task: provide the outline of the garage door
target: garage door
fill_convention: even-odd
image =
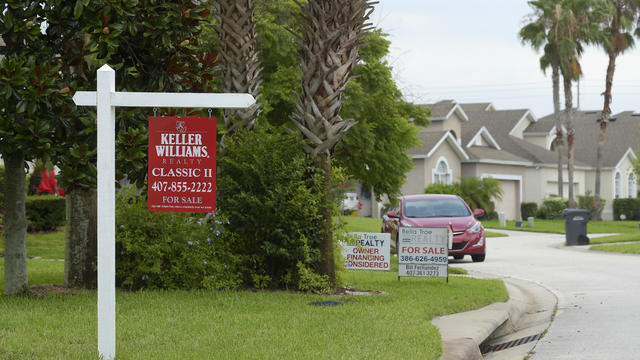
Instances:
[[[497,212],[503,212],[507,220],[519,220],[519,206],[520,202],[519,195],[519,180],[499,180],[501,188],[503,192],[502,199],[494,199],[495,204]]]

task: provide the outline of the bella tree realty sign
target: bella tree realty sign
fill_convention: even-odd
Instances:
[[[200,117],[149,117],[148,194],[148,211],[177,212],[215,212],[216,206],[215,200],[216,178],[216,118]]]
[[[353,241],[349,242],[342,242],[343,252],[342,252],[345,259],[345,265],[347,269],[358,270],[390,270],[390,233],[373,233],[355,232],[349,234]]]

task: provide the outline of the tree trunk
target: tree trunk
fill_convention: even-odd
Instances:
[[[322,259],[321,270],[324,275],[327,275],[332,286],[336,284],[335,270],[334,247],[332,228],[332,208],[330,205],[332,201],[332,176],[331,157],[327,150],[327,152],[320,153],[315,159],[317,166],[323,170],[324,174],[326,201],[326,205],[324,209],[325,231],[320,249],[322,253]]]
[[[65,240],[65,256],[64,283],[65,287],[83,287],[91,289],[96,287],[97,283],[97,274],[96,270],[97,262],[97,194],[95,189],[73,189],[66,194],[66,216],[67,222]]]
[[[567,151],[568,167],[568,197],[569,207],[571,208],[575,207],[574,192],[574,139],[575,131],[573,123],[572,91],[572,80],[568,77],[564,77],[565,110],[566,114],[565,125],[567,129],[567,143],[568,147]]]
[[[5,241],[5,252],[4,256],[5,268],[5,295],[9,296],[23,293],[28,290],[27,264],[26,245],[27,223],[25,208],[26,196],[26,176],[24,164],[24,155],[21,151],[10,154],[3,154],[3,158],[5,163],[5,175],[6,179],[5,184],[5,227],[4,231]]]
[[[556,131],[555,147],[558,157],[557,170],[558,192],[558,196],[563,197],[563,164],[562,160],[563,156],[564,141],[563,137],[564,137],[560,115],[560,86],[559,84],[560,70],[558,65],[552,65],[552,72],[553,97],[554,107],[554,116]]]
[[[612,82],[615,70],[615,64],[617,56],[615,49],[609,53],[609,61],[607,69],[606,78],[604,97],[604,103],[600,121],[600,132],[598,142],[596,164],[594,206],[598,209],[600,204],[601,199],[600,195],[601,191],[601,164],[604,148],[606,141],[606,131],[611,113],[610,105],[611,101]],[[616,25],[619,21],[614,21],[612,28],[612,38],[615,39],[619,31]],[[594,214],[594,220],[602,220],[601,211],[596,211]]]

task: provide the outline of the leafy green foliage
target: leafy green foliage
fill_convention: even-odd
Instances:
[[[263,82],[261,96],[264,102],[262,115],[270,124],[279,125],[286,124],[295,107],[296,95],[301,92],[299,57],[300,48],[295,34],[300,34],[300,28],[297,22],[300,13],[300,9],[293,0],[280,0],[278,1],[264,1],[259,4],[255,15],[257,23],[256,30],[258,37],[258,49],[263,68],[261,74]]]
[[[219,155],[218,163],[223,170],[218,180],[218,195],[219,207],[228,217],[230,223],[226,228],[238,236],[231,245],[233,253],[241,259],[245,269],[244,284],[256,287],[278,287],[299,288],[317,282],[307,273],[301,273],[307,269],[317,273],[320,260],[319,244],[324,233],[323,210],[328,206],[324,199],[322,176],[307,155],[303,152],[301,144],[295,135],[276,129],[271,131],[256,129],[251,132],[241,130],[227,138],[225,152]]]
[[[578,201],[577,208],[590,210],[590,219],[593,220],[596,214],[600,214],[604,208],[606,203],[605,199],[601,199],[599,206],[595,207],[595,201],[594,196],[590,195],[589,190],[586,195],[578,195]]]
[[[620,217],[623,213],[627,220],[640,220],[640,199],[636,198],[617,198],[619,199],[614,199],[613,204],[614,220],[621,220]]]
[[[160,2],[153,0],[127,0],[123,1],[97,0],[82,9],[83,18],[89,12],[93,21],[84,29],[89,33],[90,43],[96,50],[97,63],[107,63],[116,70],[116,83],[119,91],[172,92],[205,92],[213,89],[214,71],[217,65],[217,56],[209,51],[211,44],[207,39],[202,39],[212,19],[208,1],[179,0],[168,2]],[[118,157],[117,166],[118,177],[122,177],[126,174],[131,181],[143,187],[146,177],[146,147],[148,110],[120,108],[116,116],[117,140],[116,144]],[[185,110],[167,109],[167,115],[184,114]],[[186,114],[200,114],[199,109]]]
[[[25,205],[27,218],[29,222],[29,231],[54,231],[59,227],[64,225],[65,221],[65,199],[54,195],[47,195],[37,196],[27,196]]]
[[[420,143],[417,136],[418,129],[414,124],[424,126],[428,124],[429,109],[406,102],[392,77],[392,68],[385,59],[389,51],[390,42],[381,30],[375,30],[366,37],[364,45],[360,48],[361,64],[353,70],[354,77],[349,84],[346,91],[347,100],[344,105],[341,114],[343,118],[352,118],[359,121],[343,138],[336,148],[335,157],[337,165],[343,167],[349,176],[362,182],[365,189],[373,187],[378,199],[385,193],[392,199],[399,195],[400,188],[405,180],[405,175],[413,167],[411,159],[404,153],[410,148]]]
[[[433,183],[426,187],[424,192],[427,194],[450,194],[459,196],[464,197],[462,190],[460,187],[459,183],[450,184],[438,183]]]
[[[446,184],[437,183],[429,185],[425,190],[425,193],[442,194],[451,194],[460,196],[472,209],[483,209],[487,215],[491,215],[495,209],[495,205],[492,200],[494,198],[501,198],[502,192],[498,180],[490,178],[479,179],[474,177],[462,176],[460,183]]]
[[[223,229],[224,219],[218,216],[208,220],[201,214],[153,212],[148,212],[146,198],[139,196],[133,187],[127,187],[117,195],[116,210],[116,285],[130,289],[153,288],[161,289],[224,288],[236,288],[239,282],[234,270],[239,260],[229,252],[227,244],[233,242],[233,235]]]
[[[533,202],[522,202],[520,208],[521,206],[521,213],[522,219],[526,219],[529,217],[535,217],[538,207],[537,203]]]
[[[564,209],[568,208],[568,200],[563,198],[556,198],[552,197],[544,200],[539,208],[536,213],[536,218],[543,219],[561,219]]]

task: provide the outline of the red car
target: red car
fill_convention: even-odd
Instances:
[[[484,229],[481,223],[474,217],[483,215],[485,210],[477,209],[472,212],[470,208],[463,199],[454,195],[428,194],[412,195],[400,197],[398,207],[390,209],[383,217],[382,232],[391,233],[392,243],[392,252],[397,242],[398,226],[409,227],[447,227],[451,224],[453,231],[453,248],[449,250],[449,255],[461,260],[465,255],[470,255],[474,262],[481,262],[485,260],[486,250],[486,242]]]

